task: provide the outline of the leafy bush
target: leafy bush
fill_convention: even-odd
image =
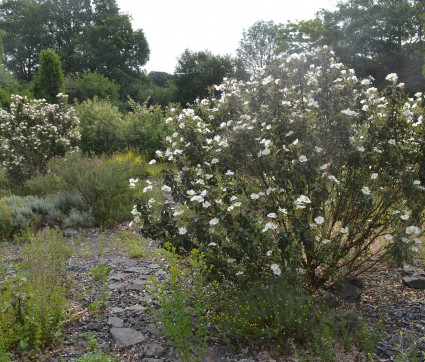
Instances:
[[[109,154],[113,153],[124,148],[123,137],[124,132],[123,127],[122,116],[117,107],[114,107],[109,100],[95,97],[91,100],[88,100],[76,105],[76,112],[80,120],[80,128],[81,138],[79,146],[82,151],[86,154],[93,153],[99,155],[104,153]]]
[[[55,156],[64,155],[66,151],[73,148],[79,138],[79,134],[76,130],[79,121],[74,112],[73,108],[68,108],[66,104],[66,95],[58,94],[59,104],[48,104],[43,100],[37,100],[29,101],[27,97],[22,97],[18,95],[13,95],[10,113],[4,110],[0,110],[0,160],[2,168],[4,169],[11,184],[21,184],[26,180],[37,173],[43,174],[47,171],[46,166],[49,159]]]
[[[111,225],[129,219],[129,210],[135,197],[133,189],[129,188],[129,179],[135,175],[143,176],[144,163],[137,163],[132,158],[110,159],[103,157],[85,158],[79,152],[74,152],[63,158],[57,158],[51,161],[49,165],[52,173],[59,179],[65,190],[78,193],[81,197],[85,204],[92,208],[94,217],[98,223],[107,223]]]
[[[96,96],[100,98],[106,98],[112,101],[118,100],[119,96],[120,86],[113,81],[103,75],[96,73],[85,73],[77,79],[78,87],[78,93],[76,97],[78,100],[83,101],[87,99],[91,99]]]
[[[125,116],[124,121],[125,125],[124,132],[124,139],[127,147],[136,149],[150,157],[154,157],[155,150],[164,148],[162,142],[164,138],[171,130],[171,125],[163,122],[164,113],[160,106],[148,106],[147,102],[140,104],[130,100],[129,103],[132,110]]]
[[[317,52],[317,64],[308,64],[305,55],[292,55],[277,67],[261,71],[248,83],[226,80],[216,88],[220,97],[203,99],[181,113],[175,113],[171,120],[178,131],[167,138],[168,148],[165,153],[157,152],[158,158],[170,160],[178,167],[178,173],[164,172],[161,185],[144,184],[143,198],[134,214],[144,236],[171,242],[183,253],[196,248],[208,254],[216,272],[234,280],[246,278],[260,279],[275,274],[302,271],[311,285],[330,287],[342,279],[359,275],[377,262],[391,255],[400,264],[417,250],[423,219],[424,189],[421,185],[425,171],[420,145],[424,136],[422,94],[407,98],[395,74],[389,75],[389,87],[381,92],[371,86],[371,79],[358,80],[353,72],[336,61],[325,47]],[[156,201],[149,198],[153,190],[170,195],[180,204],[176,207],[165,198]]]
[[[72,216],[74,212],[78,212],[82,215],[79,220],[79,225],[83,225],[92,226],[93,220],[88,208],[79,195],[67,193],[60,193],[42,198],[31,196],[22,197],[18,196],[9,196],[0,199],[0,240],[6,240],[21,230],[30,228],[35,229],[42,227],[61,224]]]
[[[61,325],[65,319],[67,306],[66,297],[67,292],[64,282],[64,273],[66,266],[66,260],[72,255],[72,251],[57,231],[48,230],[40,234],[24,247],[22,251],[23,263],[7,271],[0,271],[0,307],[2,311],[0,318],[0,357],[7,359],[8,351],[13,351],[21,354],[30,352],[34,353],[41,348],[48,345],[58,338]]]

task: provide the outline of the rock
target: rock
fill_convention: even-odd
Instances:
[[[119,273],[111,275],[110,279],[114,281],[120,281],[124,279],[126,275],[121,273]]]
[[[161,345],[157,343],[149,343],[142,348],[141,355],[143,357],[158,357],[162,356],[165,352],[165,348]]]
[[[145,287],[144,285],[137,284],[133,284],[128,286],[125,288],[129,291],[142,291],[146,288]]]
[[[363,292],[359,285],[362,285],[362,281],[361,283],[359,278],[354,278],[350,280],[347,280],[345,284],[341,290],[339,291],[338,295],[340,298],[349,302],[359,302],[361,298],[361,295]]]
[[[109,318],[107,324],[115,328],[120,328],[124,327],[124,323],[123,320],[117,317],[114,316]]]
[[[162,335],[161,331],[157,328],[156,327],[154,324],[150,324],[144,329],[150,333],[155,336],[160,336]]]
[[[159,265],[155,263],[151,263],[153,264],[149,264],[148,267],[152,269],[158,269],[159,267]]]
[[[102,323],[96,322],[92,322],[87,325],[87,329],[90,330],[100,332],[104,326],[104,324]]]
[[[113,307],[112,310],[112,312],[117,314],[120,313],[124,312],[125,310],[124,308],[118,307]]]
[[[131,347],[146,341],[146,337],[140,332],[134,329],[130,328],[110,328],[110,332],[116,344],[120,347]]]
[[[323,290],[320,293],[320,295],[317,300],[317,303],[331,309],[336,308],[338,308],[341,304],[339,300],[335,297],[335,295],[327,291]]]
[[[112,290],[115,289],[120,289],[123,285],[123,283],[112,283],[108,285],[108,288]]]
[[[415,271],[413,267],[409,267],[407,266],[403,268],[401,272],[401,276],[403,277],[408,276],[413,276],[413,275]]]
[[[231,354],[232,354],[229,348],[225,346],[211,346],[213,347],[208,347],[205,352],[205,354],[202,361],[205,362],[214,362],[227,361],[228,359],[226,355],[230,353]]]
[[[138,311],[142,311],[146,309],[146,308],[141,305],[137,304],[129,307],[124,308],[127,310]]]
[[[126,269],[125,268],[124,273],[139,273],[143,270],[142,269],[141,267],[130,267]]]
[[[424,276],[414,275],[412,276],[406,276],[402,278],[403,283],[409,287],[415,289],[425,289],[425,278]]]
[[[68,237],[77,237],[78,235],[78,231],[76,229],[70,228],[66,228],[63,232],[63,236]]]

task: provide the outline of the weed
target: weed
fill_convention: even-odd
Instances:
[[[96,265],[91,271],[89,274],[94,277],[97,281],[104,283],[107,279],[108,278],[110,273],[113,269],[112,267],[108,266],[106,262],[105,263]]]
[[[152,294],[152,298],[159,304],[161,309],[152,313],[157,326],[171,341],[183,361],[201,361],[205,352],[208,335],[207,327],[210,321],[207,314],[212,304],[212,298],[216,285],[206,283],[211,269],[206,266],[203,254],[194,249],[186,260],[175,254],[175,249],[169,249],[166,258],[169,268],[169,280],[161,284],[157,279],[152,279],[149,288]]]

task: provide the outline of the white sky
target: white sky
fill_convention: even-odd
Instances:
[[[132,16],[133,29],[143,29],[150,48],[150,59],[145,68],[148,72],[153,70],[173,73],[177,62],[176,60],[187,48],[193,51],[209,50],[216,55],[230,54],[235,56],[244,29],[246,30],[257,21],[262,20],[267,21],[272,20],[276,23],[285,23],[289,20],[303,20],[312,19],[317,11],[322,8],[331,10],[335,8],[337,0],[214,0],[210,1],[200,0],[116,0],[122,12]]]

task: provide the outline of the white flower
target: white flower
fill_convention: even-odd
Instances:
[[[398,78],[397,74],[395,73],[391,73],[387,75],[385,79],[392,82],[397,82]]]
[[[327,162],[325,165],[324,163],[321,167],[320,165],[320,170],[326,170],[324,169],[328,168],[329,164]]]
[[[147,193],[145,192],[150,191],[152,190],[152,185],[150,185],[146,186],[143,190],[143,193]]]
[[[303,163],[301,162],[306,162],[307,161],[307,157],[303,155],[300,155],[298,159],[299,159],[299,162]]]
[[[277,215],[274,213],[269,213],[267,216],[270,218],[277,218]]]
[[[136,187],[136,183],[139,181],[138,178],[136,179],[130,179],[129,181],[130,185],[129,186],[130,188],[134,188]]]
[[[366,149],[362,146],[357,147],[357,150],[361,152],[364,152],[365,150]]]
[[[244,274],[244,272],[242,271],[240,271],[236,273],[236,276],[239,276]]]
[[[419,249],[415,246],[412,246],[411,249],[413,252],[418,252]]]
[[[314,149],[315,152],[320,153],[322,150],[323,149],[317,146],[315,146]]]
[[[415,226],[410,226],[408,227],[407,227],[405,231],[407,233],[405,234],[410,234],[412,233],[417,234],[419,233],[419,229]]]
[[[279,207],[278,211],[282,213],[287,214],[287,210],[285,208],[281,208]]]
[[[233,176],[234,174],[235,173],[230,170],[229,170],[224,174],[228,176]]]
[[[394,237],[390,234],[386,234],[385,236],[384,234],[384,237],[387,241],[391,241],[393,238]]]
[[[372,179],[377,179],[378,175],[378,173],[372,173],[371,178]]]
[[[173,214],[173,216],[178,216],[184,213],[184,211],[182,210],[178,211],[175,211]]]
[[[266,254],[266,256],[270,257],[272,255],[273,251],[271,250],[269,250]]]
[[[349,229],[348,227],[342,227],[340,230],[341,233],[344,234],[348,233]]]
[[[152,159],[149,163],[149,165],[152,165],[156,163],[157,161],[154,159]]]
[[[198,201],[200,203],[204,201],[204,198],[200,195],[196,195],[194,196],[189,200],[192,201]]]
[[[253,200],[257,200],[259,197],[260,196],[256,193],[252,193],[250,196],[251,199]]]
[[[265,232],[270,229],[273,230],[277,229],[278,225],[272,222],[268,222],[267,224],[266,222],[264,229],[261,231]]]
[[[404,220],[408,220],[410,216],[410,215],[406,213],[406,214],[400,216],[401,219]]]
[[[307,203],[311,203],[311,201],[308,197],[304,195],[300,195],[300,196],[296,201],[297,204]]]
[[[211,226],[217,225],[219,221],[218,218],[214,218],[210,220],[209,223]]]
[[[161,189],[163,191],[170,192],[171,191],[171,187],[170,187],[166,185],[162,186]]]
[[[235,201],[234,206],[239,207],[243,204],[240,202],[236,202]]]
[[[271,267],[271,269],[275,275],[279,275],[279,276],[281,275],[281,271],[280,266],[276,264],[272,264]]]
[[[329,243],[331,241],[328,239],[323,239],[322,243],[325,244]]]
[[[320,225],[324,223],[324,218],[321,216],[319,216],[314,219],[314,220],[317,225]]]
[[[220,161],[216,158],[214,158],[211,160],[211,164],[215,164],[219,162]]]
[[[392,145],[396,145],[396,143],[395,139],[391,139],[387,141],[389,142],[388,143]]]
[[[188,190],[186,193],[190,196],[194,195],[197,193],[193,190]]]
[[[363,186],[361,190],[364,195],[370,195],[370,191],[369,187],[365,186]]]
[[[413,183],[413,185],[420,185],[421,183],[421,181],[419,180],[415,180]]]
[[[181,227],[178,229],[178,233],[181,235],[183,235],[187,233],[187,229],[185,227]]]
[[[206,201],[201,205],[205,208],[207,208],[211,206],[211,203],[207,201]]]
[[[340,183],[340,181],[336,179],[337,178],[333,175],[329,175],[328,178],[329,179],[333,181],[338,184]]]
[[[207,245],[209,246],[216,246],[218,245],[214,242],[212,242]]]

